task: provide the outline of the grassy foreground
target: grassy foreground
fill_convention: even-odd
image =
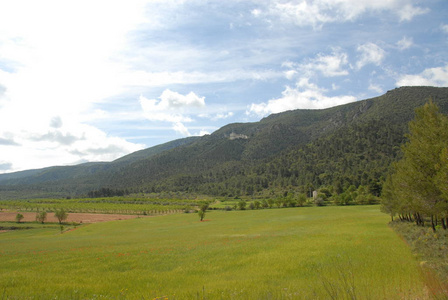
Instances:
[[[319,207],[226,212],[222,211],[207,212],[206,222],[199,222],[197,214],[182,214],[85,225],[63,234],[53,228],[12,231],[0,234],[0,299],[9,299],[229,299],[426,299],[427,295],[418,263],[413,257],[407,245],[387,226],[388,216],[380,213],[377,206],[356,206],[350,207]]]

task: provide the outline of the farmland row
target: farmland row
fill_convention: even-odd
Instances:
[[[5,209],[26,212],[53,211],[63,209],[70,213],[103,213],[126,214],[155,215],[160,214],[173,213],[192,210],[198,205],[198,201],[192,200],[188,200],[152,199],[144,199],[120,197],[112,198],[78,199],[46,199],[24,200],[10,200],[0,201],[0,208]]]

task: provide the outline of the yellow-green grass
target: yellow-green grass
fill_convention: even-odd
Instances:
[[[222,211],[207,212],[205,222],[200,222],[197,214],[181,214],[84,225],[63,234],[53,228],[13,231],[0,234],[0,299],[153,299],[159,297],[174,299],[335,299],[425,299],[426,293],[419,266],[405,243],[387,226],[388,216],[380,213],[378,206],[358,206],[354,207],[318,207],[226,212]]]

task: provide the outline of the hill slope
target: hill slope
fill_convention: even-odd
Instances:
[[[324,185],[329,185],[340,191],[352,185],[367,185],[373,193],[378,193],[381,187],[381,179],[391,162],[395,160],[407,129],[407,124],[413,117],[415,108],[422,105],[431,97],[443,113],[448,113],[448,88],[420,87],[404,87],[390,91],[379,97],[322,110],[296,110],[272,115],[254,123],[236,123],[225,126],[208,136],[186,139],[140,151],[110,163],[93,163],[79,166],[51,168],[25,173],[0,175],[0,195],[7,195],[6,191],[25,191],[31,194],[36,190],[59,194],[82,194],[101,187],[123,188],[141,191],[180,191],[232,196],[243,194],[251,195],[263,191],[273,193],[291,189],[304,191]]]

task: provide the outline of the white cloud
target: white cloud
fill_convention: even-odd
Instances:
[[[193,71],[189,72],[183,71],[174,71],[170,72],[166,71],[156,72],[151,72],[138,70],[122,69],[120,73],[116,75],[125,86],[132,86],[155,87],[165,86],[175,84],[217,83],[224,82],[234,82],[240,80],[269,80],[267,79],[282,77],[282,73],[270,70],[262,70],[258,71],[237,69],[224,69],[220,71],[213,71],[207,72]],[[167,55],[178,56],[176,51],[167,51]]]
[[[234,114],[233,112],[229,112],[225,113],[219,113],[212,117],[211,119],[214,120],[226,119],[231,117],[235,115]]]
[[[362,15],[368,12],[377,12],[382,13],[388,11],[398,15],[400,21],[411,21],[415,16],[427,13],[429,9],[419,7],[413,5],[414,0],[378,0],[374,1],[364,0],[317,0],[313,1],[303,0],[279,1],[271,1],[268,11],[270,15],[278,16],[282,22],[286,22],[293,23],[299,26],[311,26],[318,29],[327,23],[354,21]],[[257,10],[257,17],[262,12]]]
[[[330,97],[325,95],[326,90],[320,88],[314,84],[310,83],[307,78],[301,78],[297,83],[296,88],[287,87],[282,93],[282,97],[277,99],[270,100],[266,103],[254,104],[253,102],[246,112],[249,115],[254,114],[260,117],[274,113],[278,113],[289,110],[300,109],[322,109],[344,104],[355,101],[357,99],[352,96],[340,96]]]
[[[10,171],[8,170],[12,169],[12,165],[13,166],[11,162],[4,161],[0,161],[0,173],[2,173],[6,171]]]
[[[411,4],[408,4],[398,10],[398,14],[400,18],[400,21],[410,21],[416,16],[428,13],[430,10],[426,8],[415,7]]]
[[[260,16],[261,12],[262,13],[260,9],[253,9],[251,12],[251,14],[255,16],[256,17]]]
[[[385,52],[382,48],[377,45],[373,43],[367,43],[357,47],[357,51],[360,53],[359,58],[359,59],[356,64],[357,69],[361,69],[363,67],[368,64],[373,64],[377,66],[381,64],[385,57]]]
[[[292,80],[295,76],[297,73],[297,71],[293,70],[287,70],[289,71],[285,71],[285,76],[288,80]]]
[[[199,134],[197,135],[200,136],[208,135],[211,133],[209,131],[205,130],[200,130]]]
[[[443,67],[429,68],[424,70],[422,73],[415,75],[402,75],[396,83],[397,86],[431,86],[448,87],[448,63]]]
[[[192,122],[190,115],[194,113],[196,114],[198,109],[205,107],[205,98],[197,96],[195,93],[191,92],[187,95],[183,95],[173,91],[166,89],[159,98],[161,100],[153,99],[148,99],[140,95],[140,103],[146,118],[153,121],[166,121],[175,123],[180,122]]]
[[[140,102],[144,115],[148,120],[155,121],[164,121],[173,123],[172,128],[175,131],[185,136],[192,136],[188,129],[183,123],[193,121],[191,115],[200,115],[201,110],[205,109],[205,97],[200,97],[193,92],[188,93],[186,96],[172,91],[166,88],[162,93],[158,100],[156,99],[148,99],[140,95]]]
[[[48,129],[44,127],[28,128],[30,127],[14,128],[12,134],[15,140],[11,140],[9,146],[4,143],[0,143],[0,151],[4,160],[10,162],[8,169],[0,170],[0,172],[20,171],[25,169],[40,168],[53,165],[67,165],[89,161],[110,161],[117,158],[132,152],[142,149],[143,145],[136,144],[128,142],[123,139],[115,137],[111,137],[102,131],[94,127],[84,124],[65,122],[61,127],[47,131]],[[17,145],[12,144],[14,141]]]
[[[448,24],[442,24],[440,27],[443,32],[448,33]]]
[[[312,72],[318,71],[326,77],[343,76],[348,75],[348,71],[344,68],[348,63],[348,58],[346,53],[342,53],[338,51],[334,51],[331,55],[318,54],[316,58],[310,59],[307,63],[300,65],[300,69],[309,73],[314,73]]]
[[[381,86],[374,84],[370,83],[369,87],[367,88],[370,90],[375,92],[379,94],[383,93],[383,88],[382,90]]]
[[[189,131],[185,125],[180,122],[177,122],[173,124],[173,130],[183,135],[184,136],[191,136],[191,135]]]
[[[397,46],[401,51],[409,48],[413,46],[413,40],[412,38],[404,37],[399,41],[397,42]]]
[[[10,162],[11,171],[55,165],[71,164],[78,161],[109,160],[142,148],[142,145],[130,143],[122,139],[109,136],[100,130],[83,122],[84,117],[96,103],[102,102],[109,97],[124,91],[126,86],[119,81],[123,67],[111,59],[123,50],[126,44],[127,34],[143,21],[144,5],[143,1],[133,0],[123,3],[116,1],[92,1],[83,0],[72,2],[52,0],[34,1],[19,0],[10,2],[0,1],[0,82],[2,87],[0,91],[0,136],[7,127],[20,147],[1,147],[2,158]],[[92,147],[102,151],[87,151]]]

